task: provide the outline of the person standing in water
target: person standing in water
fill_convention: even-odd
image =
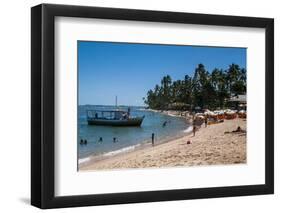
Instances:
[[[153,132],[152,134],[152,138],[151,136],[152,142],[152,146],[154,146],[154,138],[155,136]]]

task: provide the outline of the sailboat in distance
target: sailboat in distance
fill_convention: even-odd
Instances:
[[[116,110],[104,111],[106,110],[87,110],[87,117],[88,125],[93,125],[114,126],[141,126],[143,120],[145,116],[138,117],[136,116],[131,116],[130,110],[129,106],[127,111],[121,110],[118,109],[117,102],[117,95],[115,98],[115,106]]]

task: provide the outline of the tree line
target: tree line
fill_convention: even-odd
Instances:
[[[184,79],[172,81],[172,78],[168,75],[163,77],[160,85],[156,84],[154,88],[149,90],[146,97],[143,98],[145,103],[149,108],[162,110],[169,109],[174,109],[191,110],[196,107],[212,109],[225,108],[230,97],[242,94],[246,94],[246,69],[240,67],[236,64],[232,64],[225,70],[215,68],[212,72],[208,72],[203,64],[199,64],[195,69],[193,76],[185,75]]]

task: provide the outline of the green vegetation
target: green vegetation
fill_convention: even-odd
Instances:
[[[193,76],[186,75],[183,80],[179,80],[173,81],[169,75],[163,77],[161,81],[161,85],[155,85],[155,88],[148,91],[147,96],[144,100],[145,104],[147,104],[149,108],[164,110],[168,109],[187,110],[193,109],[196,107],[212,109],[223,108],[226,106],[228,99],[232,96],[246,93],[246,69],[240,67],[236,64],[231,64],[227,70],[217,69],[214,69],[210,74],[205,68],[203,64],[199,64],[195,71]]]

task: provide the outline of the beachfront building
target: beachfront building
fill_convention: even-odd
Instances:
[[[237,95],[233,96],[229,99],[228,104],[229,106],[236,109],[237,110],[246,110],[247,104],[247,98],[246,94],[244,95]]]
[[[188,110],[192,107],[190,106],[192,105],[180,102],[173,102],[175,103],[170,103],[168,106],[168,110],[182,110],[180,111]]]

